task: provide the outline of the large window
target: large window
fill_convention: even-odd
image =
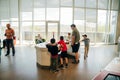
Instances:
[[[56,28],[53,25],[51,28],[51,24],[48,24],[49,28],[47,28],[47,22],[56,22],[58,23],[59,35],[67,36],[67,33],[72,31],[70,27],[71,24],[76,24],[77,28],[80,32],[81,35],[86,33],[90,39],[91,41],[91,43],[115,43],[117,21],[119,4],[120,0],[0,0],[0,28],[1,38],[3,39],[5,38],[4,33],[6,26],[7,23],[10,23],[12,28],[14,29],[16,34],[15,33],[17,40],[18,43],[20,39],[20,43],[33,43],[35,39],[35,35],[36,37],[39,33],[43,38],[49,38],[46,36],[50,33],[48,32],[54,32],[52,31],[53,27],[55,31]]]

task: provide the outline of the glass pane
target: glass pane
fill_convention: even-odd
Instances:
[[[48,34],[47,39],[49,42],[51,38],[55,38],[57,42],[58,38],[58,23],[48,23],[48,29],[47,33],[48,31],[47,35]]]
[[[105,32],[105,28],[107,24],[107,11],[105,10],[98,10],[98,26],[97,30],[98,28],[97,32],[103,32],[101,33]]]
[[[32,12],[22,12],[22,21],[27,20],[32,20]]]
[[[11,14],[10,12],[11,16],[11,20],[14,21],[18,21],[18,0],[10,0],[10,10]]]
[[[72,21],[72,8],[61,8],[61,18],[60,16],[61,20],[61,24],[66,24],[71,25]]]
[[[47,20],[59,20],[59,8],[47,8]]]
[[[84,31],[85,26],[84,28],[85,21],[83,20],[74,20],[74,24],[75,23],[77,27],[80,32],[84,32],[85,30]]]
[[[22,26],[21,24],[22,28],[21,27],[22,31],[21,34],[22,32],[22,41],[23,39],[22,43],[25,44],[30,42],[27,41],[32,41],[33,39],[33,38],[32,34],[33,36],[32,32],[33,28],[32,27],[32,22],[22,22]]]
[[[119,9],[119,0],[112,0],[112,9],[117,10]]]
[[[74,18],[76,20],[84,20],[84,9],[76,8],[75,7]]]
[[[104,43],[106,38],[105,37],[105,28],[107,28],[107,11],[105,10],[98,10],[98,26],[96,36],[96,42],[103,43]]]
[[[70,33],[72,32],[70,25],[66,24],[61,24],[60,27],[60,35],[65,36],[69,35],[67,34]]]
[[[9,0],[0,0],[0,20],[3,21],[9,21],[9,15],[10,17],[9,12]]]
[[[90,43],[94,44],[95,42],[95,33],[90,32],[92,33],[90,33],[88,32],[86,33],[88,38],[90,39]]]
[[[61,23],[60,27],[61,35],[63,35],[63,37],[66,33],[66,36],[68,32],[71,32],[71,27],[70,26],[72,23],[72,8],[61,8],[61,15],[60,19],[61,17],[60,21],[61,19],[60,23],[61,21],[60,25]]]
[[[39,33],[41,36],[41,37],[45,39],[46,37],[46,32],[45,34],[46,27],[45,26],[45,22],[34,22],[34,32],[36,37]]]
[[[96,10],[92,9],[86,9],[86,21],[89,22],[96,22]]]
[[[95,32],[96,30],[96,23],[88,22],[86,22],[86,32]]]
[[[37,8],[45,8],[45,6],[46,0],[34,0],[34,7]]]
[[[1,21],[0,23],[0,27],[1,25],[0,30],[0,34],[4,33],[2,31]],[[0,35],[0,39],[2,40],[2,36],[4,35]]]
[[[96,1],[98,0],[86,0],[86,7],[91,8],[96,8]]]
[[[45,20],[45,8],[34,8],[34,20]]]
[[[32,10],[33,2],[32,1],[34,0],[21,0],[21,8],[22,12],[31,12]],[[26,5],[26,3],[27,3],[27,4]],[[29,4],[29,5],[28,6],[28,4]]]
[[[105,38],[106,40],[105,36],[105,33],[96,33],[96,42],[99,43],[105,43]]]
[[[84,4],[85,0],[75,0],[75,7],[84,7]]]
[[[84,21],[85,23],[84,18],[84,9],[76,8],[75,9],[75,10],[74,14],[75,12],[74,17],[74,22],[78,28],[78,29],[80,32],[84,32],[84,23],[85,25]]]
[[[110,26],[109,39],[109,43],[115,43],[115,38],[116,34],[115,36],[116,32],[117,22],[118,11],[111,11],[111,17]]]
[[[46,3],[45,5],[46,1],[47,0],[34,0],[34,20],[45,20],[45,9]]]
[[[108,5],[107,7],[108,3],[108,0],[98,0],[98,8],[103,9],[107,9]]]
[[[59,6],[59,0],[46,0],[47,4],[47,7],[50,8],[58,8]]]
[[[61,6],[72,6],[72,2],[73,4],[72,0],[61,0]]]
[[[32,2],[33,4],[32,0],[21,0],[21,6],[22,16],[22,20],[32,20],[32,7],[33,6]],[[28,4],[30,5],[26,5],[26,3]]]

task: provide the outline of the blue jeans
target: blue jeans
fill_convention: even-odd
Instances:
[[[12,47],[12,51],[13,55],[15,54],[15,50],[13,42],[13,39],[6,39],[7,52],[7,55],[11,54],[10,53],[10,47]]]

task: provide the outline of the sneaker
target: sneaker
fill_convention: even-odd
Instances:
[[[86,60],[86,56],[84,56],[84,60]]]
[[[87,56],[88,58],[88,55]]]
[[[15,54],[12,55],[15,56]]]
[[[65,67],[68,68],[68,64],[66,64]]]
[[[59,72],[59,70],[57,69],[53,71],[55,72],[53,73]]]
[[[51,70],[50,68],[50,72],[53,72],[52,68]]]
[[[8,54],[4,55],[6,56],[10,55]]]
[[[76,63],[76,61],[71,63],[75,64],[78,64],[79,63],[79,59]]]
[[[65,69],[63,65],[60,65],[60,69]]]

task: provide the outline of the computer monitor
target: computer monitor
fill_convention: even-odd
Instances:
[[[110,73],[103,79],[106,80],[120,80],[120,76],[119,75],[111,74]]]

